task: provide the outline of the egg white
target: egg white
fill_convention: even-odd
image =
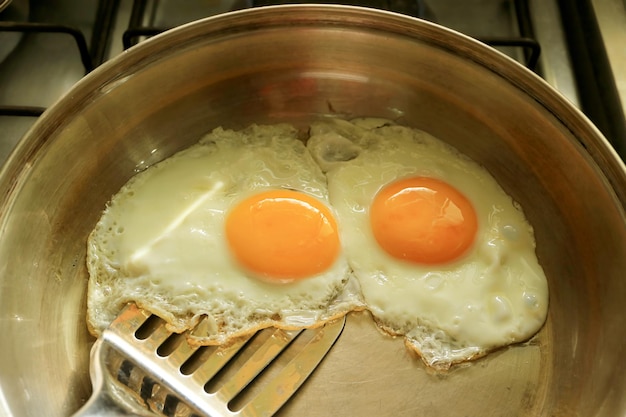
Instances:
[[[545,321],[548,303],[547,280],[535,254],[535,243],[532,229],[519,206],[507,195],[487,171],[446,144],[423,132],[378,119],[360,119],[353,122],[334,120],[313,124],[307,147],[327,176],[330,201],[337,213],[348,261],[360,284],[364,302],[382,328],[391,333],[405,336],[407,345],[416,350],[428,365],[437,368],[448,368],[451,364],[483,355],[494,348],[525,340],[535,334]],[[474,245],[461,258],[444,265],[421,265],[397,259],[389,255],[377,244],[370,227],[369,208],[377,192],[392,181],[409,176],[426,176],[445,181],[463,193],[474,206],[478,219],[478,229]]]
[[[193,327],[203,318],[202,334],[194,333],[196,341],[203,344],[223,343],[234,336],[272,325],[285,328],[314,326],[354,308],[353,300],[338,297],[348,281],[350,271],[342,254],[330,269],[318,275],[288,284],[273,284],[248,276],[229,253],[224,234],[224,221],[227,211],[239,201],[253,193],[276,188],[288,188],[306,193],[326,203],[328,198],[325,177],[309,155],[293,127],[286,125],[252,126],[240,132],[218,128],[195,145],[136,175],[113,197],[88,240],[88,266],[90,277],[88,292],[88,322],[94,334],[99,334],[114,318],[126,302],[133,301],[167,321],[172,330],[179,332]]]

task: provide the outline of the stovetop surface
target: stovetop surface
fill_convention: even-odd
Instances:
[[[183,2],[172,0],[119,0],[109,1],[87,0],[55,0],[43,1],[13,0],[0,14],[0,29],[18,23],[36,24],[75,29],[78,35],[55,31],[47,27],[42,31],[0,30],[0,106],[25,107],[32,113],[21,111],[0,113],[0,163],[5,160],[17,142],[35,121],[38,114],[70,90],[74,84],[94,67],[124,51],[124,33],[133,30],[139,35],[131,39],[136,42],[146,38],[141,36],[142,29],[168,29],[200,18],[243,8],[282,3],[286,0],[187,0]],[[585,105],[580,103],[581,90],[567,45],[567,37],[561,22],[563,9],[559,0],[442,0],[432,1],[410,0],[345,0],[350,4],[355,4],[392,10],[426,19],[482,40],[535,71],[576,106],[584,109]],[[620,100],[626,101],[626,51],[623,47],[626,41],[626,7],[623,0],[595,0],[591,3],[596,13]],[[537,51],[505,42],[519,39],[528,41]],[[82,37],[88,51],[81,55],[77,37]],[[530,62],[534,52],[538,53],[538,63]]]

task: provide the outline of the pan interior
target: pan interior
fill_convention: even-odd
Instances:
[[[550,305],[547,323],[531,341],[499,350],[486,357],[439,374],[428,369],[396,339],[380,334],[367,313],[350,314],[343,336],[301,391],[280,411],[281,415],[327,415],[329,409],[340,415],[502,416],[613,415],[625,410],[626,377],[617,372],[626,349],[622,330],[626,234],[623,204],[613,186],[624,183],[624,171],[607,174],[605,144],[581,117],[537,78],[499,54],[460,35],[418,20],[358,8],[325,6],[285,6],[229,14],[193,23],[148,41],[96,70],[43,116],[18,147],[0,176],[2,191],[0,257],[0,310],[4,332],[0,362],[0,410],[15,416],[66,415],[76,410],[89,396],[88,352],[92,341],[85,326],[86,240],[110,197],[136,172],[190,145],[214,127],[241,128],[251,123],[291,122],[304,131],[311,120],[329,117],[383,117],[424,130],[447,142],[485,166],[522,207],[535,230],[538,255],[550,282]]]

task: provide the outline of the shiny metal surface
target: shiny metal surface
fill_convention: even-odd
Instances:
[[[200,347],[191,345],[167,329],[163,320],[152,324],[153,314],[130,303],[95,342],[91,352],[90,372],[94,392],[91,398],[73,417],[86,417],[126,415],[152,415],[148,410],[167,416],[253,417],[272,416],[297,391],[327,354],[343,330],[346,319],[342,317],[317,328],[301,330],[263,329],[247,338],[241,338],[227,345],[215,347]]]
[[[237,128],[255,122],[289,121],[304,128],[309,120],[320,117],[382,116],[431,132],[486,166],[512,196],[520,202],[535,229],[538,255],[549,279],[550,301],[548,321],[539,334],[527,343],[502,349],[480,360],[458,366],[445,373],[434,373],[406,350],[401,340],[379,334],[367,313],[352,314],[337,344],[296,396],[281,409],[279,415],[446,416],[626,416],[626,379],[622,365],[626,349],[624,333],[626,286],[626,168],[598,131],[572,106],[544,82],[509,59],[468,38],[425,22],[382,12],[335,6],[289,6],[237,12],[194,23],[147,41],[95,70],[38,121],[0,172],[0,272],[0,323],[4,336],[0,342],[0,408],[7,416],[71,415],[89,396],[88,358],[92,341],[85,327],[85,242],[107,200],[138,170],[191,144],[216,125]]]
[[[135,416],[150,417],[155,417],[154,413],[148,409],[127,392],[128,388],[125,387],[118,382],[115,374],[109,371],[110,362],[114,362],[109,358],[116,355],[116,351],[109,345],[105,344],[103,339],[98,339],[94,344],[91,351],[91,363],[90,372],[94,394],[92,396],[82,408],[71,417],[131,417]]]

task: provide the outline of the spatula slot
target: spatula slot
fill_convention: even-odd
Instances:
[[[206,362],[211,355],[213,355],[217,348],[216,346],[200,346],[181,367],[180,370],[183,375],[190,375],[196,371],[202,364]]]
[[[145,340],[148,338],[157,330],[163,325],[164,321],[157,316],[152,315],[135,331],[135,337],[140,340]]]
[[[186,338],[184,334],[180,334],[174,333],[165,340],[157,349],[157,354],[162,357],[166,357],[173,353],[182,343],[186,343]]]

